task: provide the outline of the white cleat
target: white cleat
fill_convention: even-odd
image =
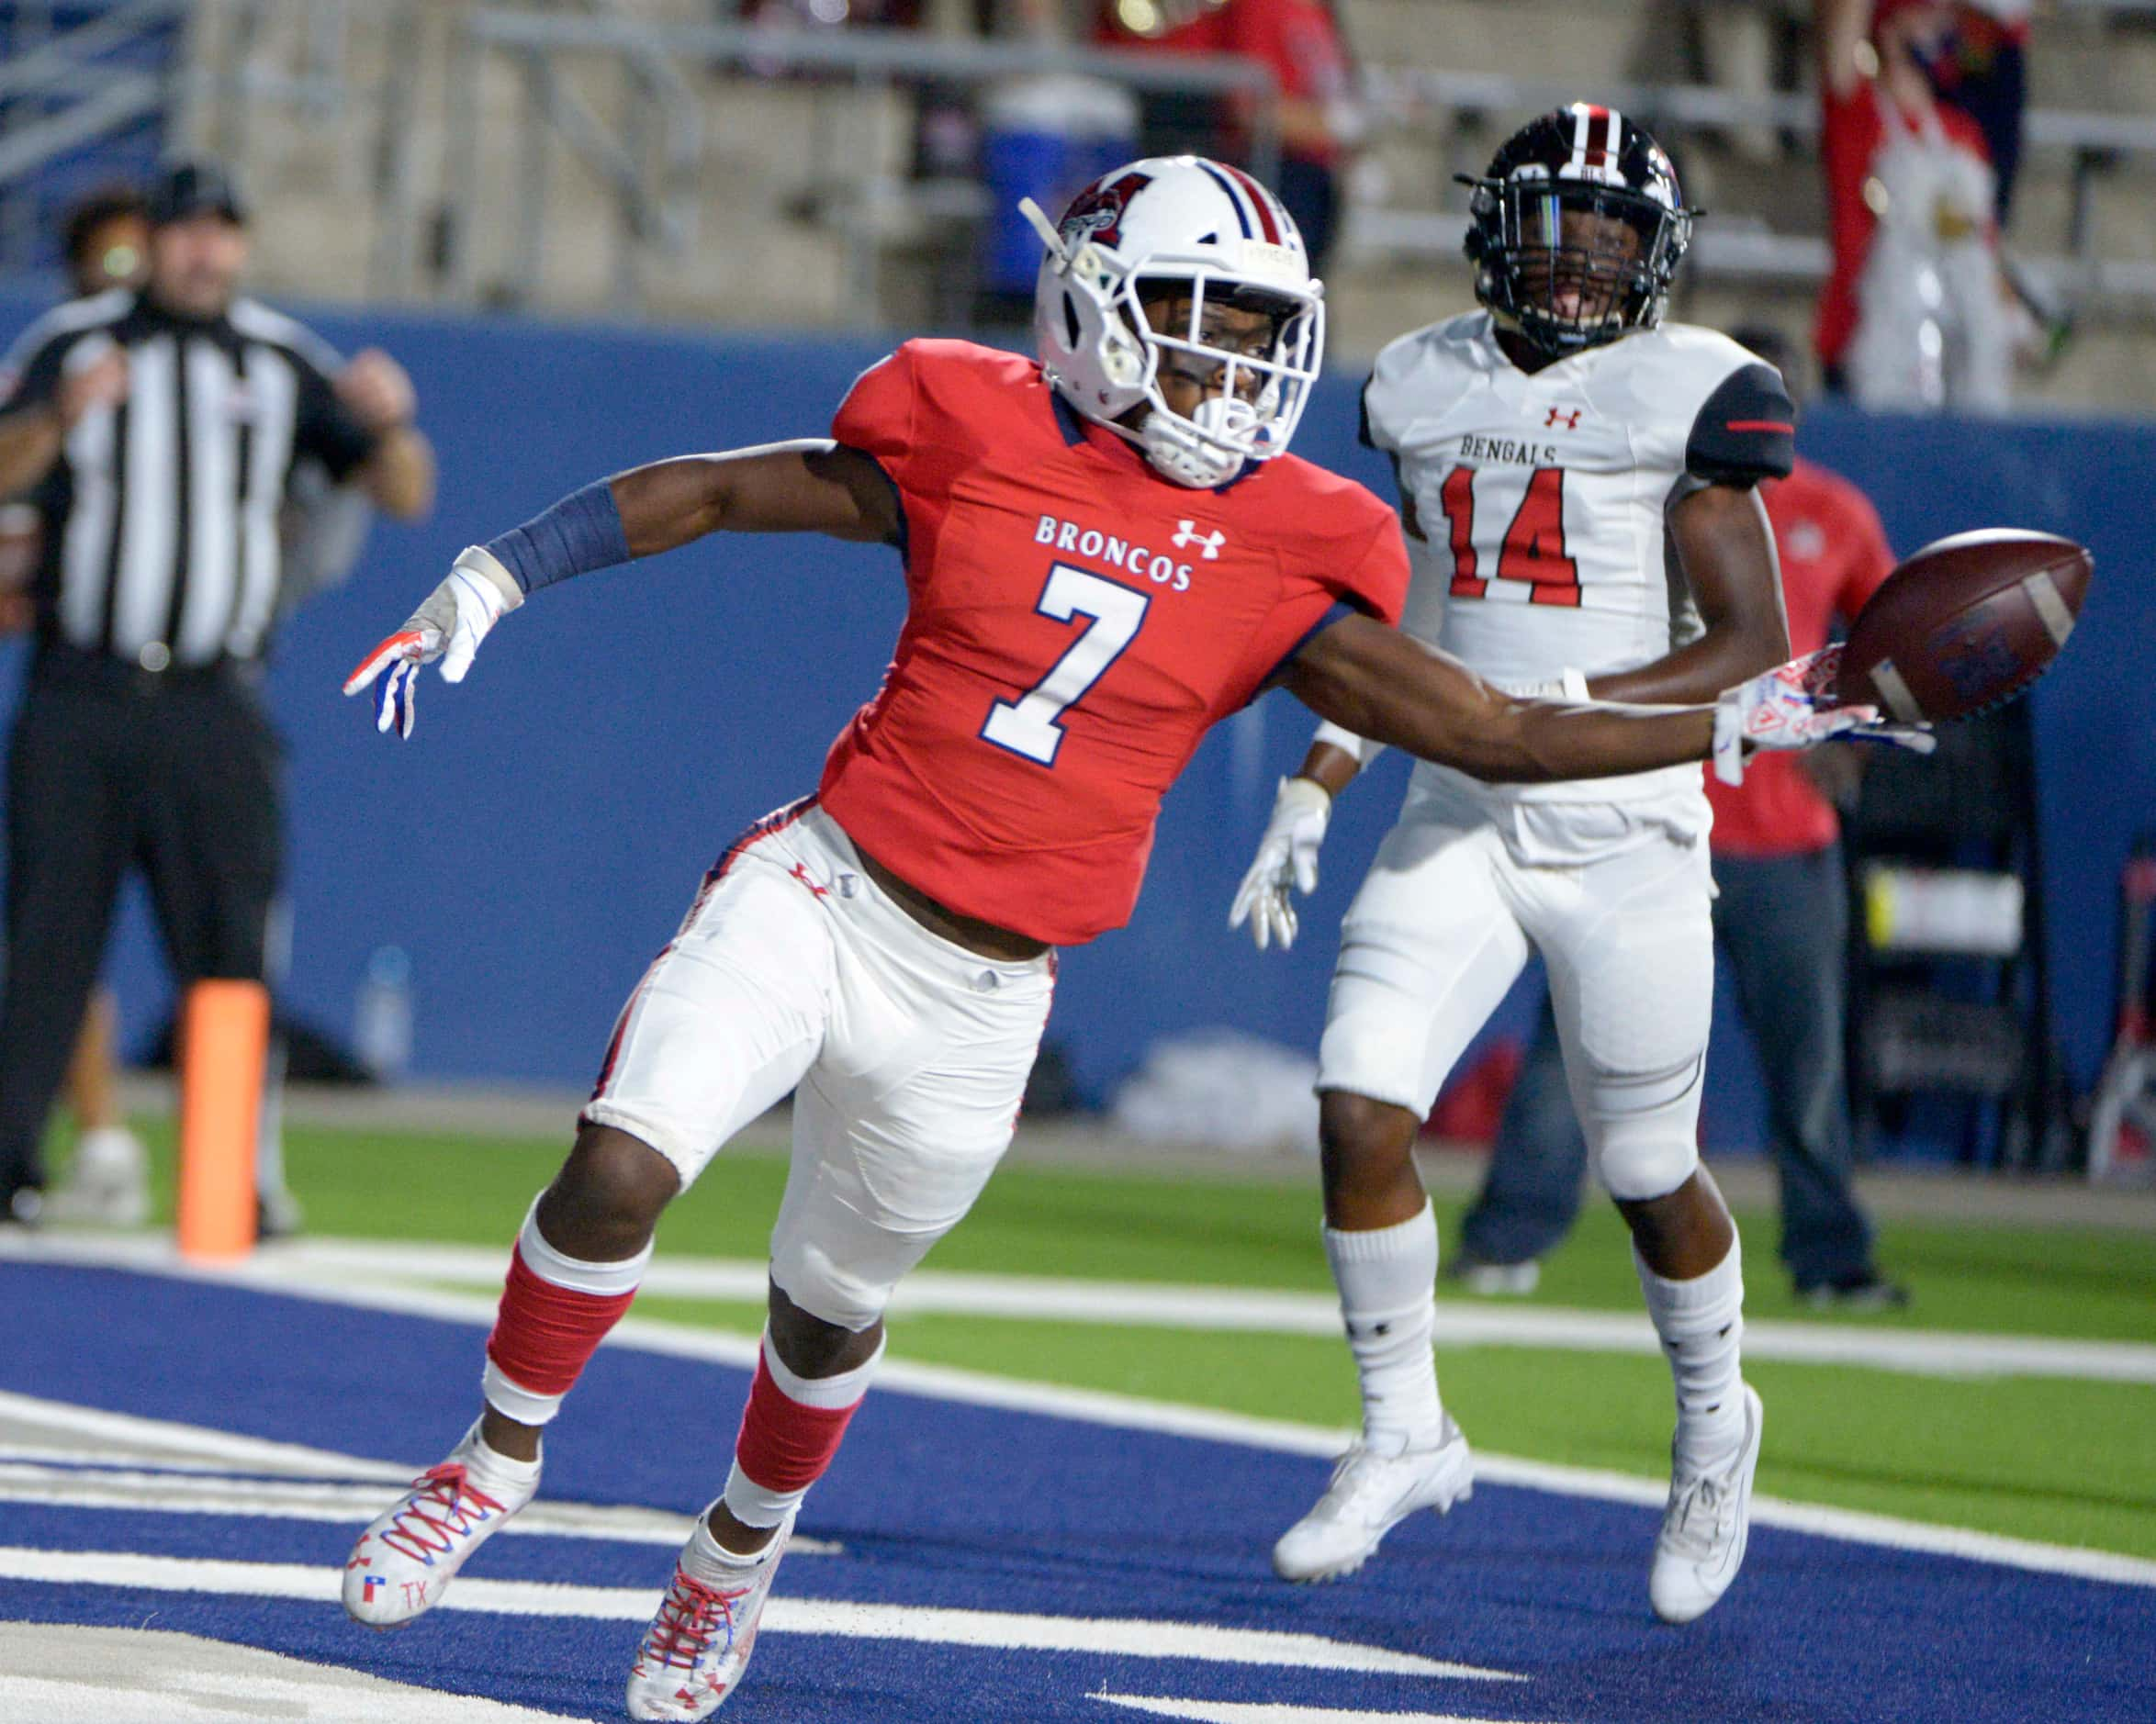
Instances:
[[[1419,1510],[1431,1507],[1441,1514],[1472,1495],[1473,1464],[1469,1447],[1456,1425],[1447,1416],[1439,1445],[1387,1455],[1358,1443],[1337,1462],[1329,1488],[1311,1511],[1282,1535],[1272,1554],[1275,1570],[1282,1579],[1300,1583],[1323,1581],[1347,1575],[1359,1569],[1395,1526]]]
[[[368,1526],[355,1546],[342,1575],[342,1600],[349,1614],[361,1624],[384,1630],[401,1627],[437,1604],[468,1556],[535,1495],[538,1479],[536,1463],[522,1485],[504,1485],[490,1472],[484,1487],[474,1480],[467,1464],[478,1441],[477,1426],[444,1462],[422,1474],[398,1502]]]
[[[627,1685],[628,1715],[638,1720],[691,1720],[709,1718],[735,1692],[747,1666],[778,1566],[793,1528],[790,1517],[754,1565],[740,1564],[737,1577],[709,1584],[691,1577],[679,1562],[670,1586],[639,1646]],[[691,1543],[711,1539],[701,1524]]]
[[[147,1155],[139,1139],[125,1127],[103,1127],[83,1133],[66,1181],[48,1197],[46,1215],[51,1220],[118,1227],[139,1227],[147,1221],[149,1213]]]
[[[1650,1579],[1650,1599],[1656,1617],[1671,1624],[1690,1623],[1712,1608],[1736,1578],[1746,1550],[1750,1498],[1763,1439],[1763,1405],[1756,1391],[1744,1386],[1746,1421],[1743,1441],[1733,1461],[1719,1472],[1673,1477],[1668,1505],[1656,1542]]]

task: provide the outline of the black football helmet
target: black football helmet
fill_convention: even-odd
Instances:
[[[1499,322],[1555,358],[1656,325],[1664,313],[1669,284],[1689,245],[1695,211],[1685,207],[1673,165],[1654,139],[1613,109],[1577,102],[1532,120],[1502,144],[1481,179],[1460,177],[1473,190],[1465,252],[1475,267],[1477,297]]]

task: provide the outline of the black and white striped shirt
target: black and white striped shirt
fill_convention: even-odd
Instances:
[[[333,391],[339,355],[300,323],[243,298],[215,320],[179,319],[127,289],[59,307],[28,329],[7,358],[12,382],[0,414],[52,398],[62,379],[118,346],[127,353],[129,387],[121,403],[87,411],[66,437],[59,462],[31,495],[45,528],[41,561],[33,583],[39,635],[157,671],[254,659],[263,650],[276,607],[281,577],[279,518],[294,461],[311,455],[340,481],[368,458],[376,441]]]

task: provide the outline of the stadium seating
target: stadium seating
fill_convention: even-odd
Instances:
[[[275,218],[262,226],[262,274],[272,290],[316,297],[461,298],[580,316],[628,308],[667,319],[768,327],[913,326],[948,320],[935,264],[938,252],[966,245],[967,199],[925,198],[910,182],[915,101],[905,79],[777,74],[771,64],[644,51],[624,56],[578,50],[526,61],[500,49],[475,56],[457,48],[476,0],[342,9],[327,62],[316,8],[201,6],[191,50],[211,99],[196,108],[197,140],[242,154]],[[1640,0],[1344,0],[1352,39],[1383,91],[1376,136],[1353,183],[1354,218],[1333,272],[1335,354],[1351,362],[1467,291],[1443,216],[1459,208],[1451,174],[1476,166],[1524,106],[1554,91],[1696,79],[1680,6]],[[2139,409],[2156,385],[2156,140],[2133,131],[2156,106],[2156,34],[2145,11],[2078,4],[2046,16],[2032,52],[2034,118],[2012,240],[2032,260],[2105,262],[2108,286],[2094,298],[2071,267],[2057,284],[2085,309],[2078,340],[2054,375],[2029,386],[2031,401]],[[1816,280],[1822,202],[1808,140],[1767,124],[1665,125],[1695,197],[1714,212],[1681,312],[1706,322],[1759,316],[1803,327]],[[567,19],[692,28],[713,22],[710,0],[596,0],[517,9]],[[278,73],[330,64],[336,97],[278,100]],[[1413,75],[1481,80],[1474,105],[1407,96]],[[1735,9],[1768,32],[1793,18],[1792,0],[1757,0]],[[623,199],[624,178],[673,218],[671,232]],[[2074,146],[2106,122],[2126,127],[2127,150]],[[533,118],[549,88],[566,118],[555,127]],[[522,215],[541,209],[545,245]],[[1808,115],[1803,97],[1782,97],[1788,114]]]

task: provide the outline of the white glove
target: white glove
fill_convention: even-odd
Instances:
[[[419,667],[440,659],[442,677],[453,684],[464,680],[480,643],[500,617],[522,603],[523,594],[513,577],[491,553],[475,545],[460,553],[451,571],[398,631],[378,643],[342,685],[347,697],[358,693],[381,677],[376,695],[376,730],[386,734],[394,725],[401,738],[410,737],[416,719],[416,685]]]
[[[1282,778],[1274,809],[1252,864],[1242,881],[1232,904],[1229,924],[1232,930],[1249,919],[1255,946],[1262,951],[1275,938],[1283,950],[1292,946],[1297,929],[1297,918],[1292,902],[1291,889],[1308,894],[1318,881],[1318,855],[1328,825],[1331,797],[1320,784],[1302,777]]]
[[[1724,693],[1716,704],[1712,757],[1717,779],[1732,785],[1742,783],[1745,748],[1802,752],[1832,738],[1887,743],[1928,755],[1937,744],[1928,727],[1882,722],[1876,706],[1832,704],[1843,649],[1837,644],[1793,660]]]

